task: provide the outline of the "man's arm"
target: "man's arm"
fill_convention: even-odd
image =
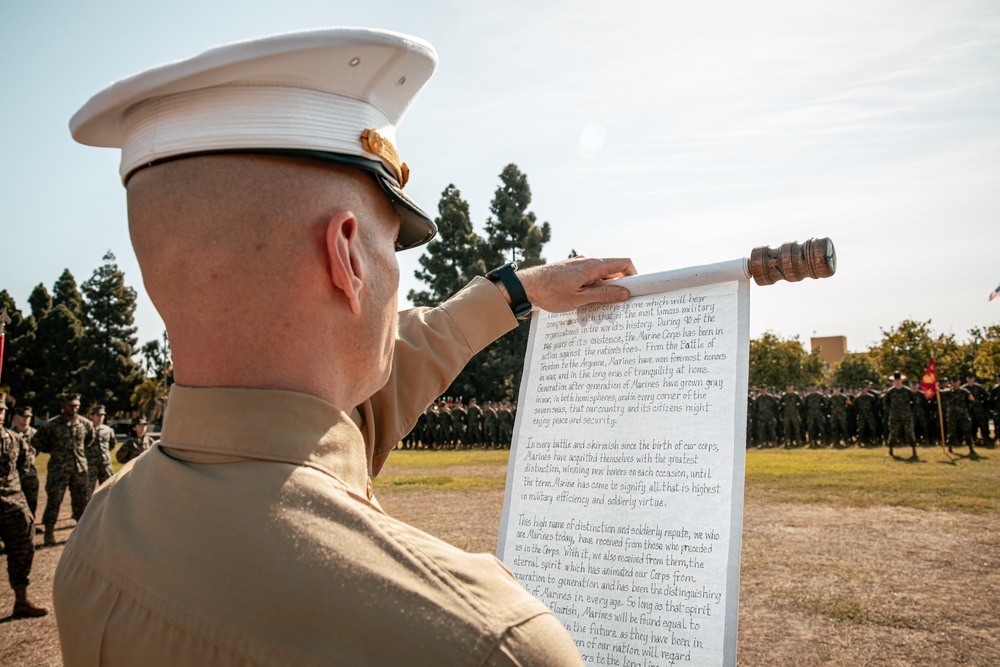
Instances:
[[[477,277],[466,288],[437,308],[418,308],[401,313],[390,378],[385,386],[360,409],[365,418],[366,438],[373,474],[377,474],[389,453],[401,437],[413,427],[419,414],[451,384],[472,356],[517,325],[503,286]],[[578,257],[516,272],[532,305],[552,312],[564,312],[591,303],[625,301],[629,296],[626,288],[601,284],[605,280],[636,273],[630,259],[599,259]]]

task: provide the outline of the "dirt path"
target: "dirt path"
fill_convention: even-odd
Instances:
[[[1000,665],[1000,517],[892,508],[844,508],[821,505],[778,504],[754,499],[751,493],[746,503],[743,547],[738,664],[742,667],[810,666],[962,666],[990,667]],[[433,491],[379,491],[379,500],[389,513],[468,550],[495,552],[503,494],[498,488],[459,492]],[[61,664],[54,617],[11,621],[12,592],[4,585],[0,589],[0,665],[45,666]],[[63,546],[37,548],[30,592],[43,604],[51,605],[51,579]],[[56,537],[61,543],[68,537],[72,524],[66,499]],[[0,568],[6,568],[6,557],[0,557]]]

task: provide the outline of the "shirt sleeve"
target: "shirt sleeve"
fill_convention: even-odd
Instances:
[[[483,664],[483,667],[582,667],[584,664],[577,648],[570,635],[553,614],[542,614],[508,630],[496,648]]]
[[[478,277],[440,307],[411,309],[400,313],[390,377],[386,385],[359,409],[365,420],[364,432],[374,475],[378,473],[388,454],[403,436],[412,429],[421,413],[446,389],[474,355],[501,336],[517,326],[517,321],[502,294],[486,279]]]

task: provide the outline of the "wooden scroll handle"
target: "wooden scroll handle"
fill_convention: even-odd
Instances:
[[[836,251],[830,238],[812,238],[804,243],[786,242],[776,249],[766,246],[754,247],[748,262],[750,274],[758,285],[770,285],[782,280],[796,282],[808,277],[816,279],[830,277],[836,272]]]

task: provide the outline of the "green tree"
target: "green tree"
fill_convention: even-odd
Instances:
[[[532,197],[527,178],[514,164],[508,164],[500,174],[501,185],[496,189],[490,208],[492,215],[486,223],[489,266],[493,267],[509,261],[516,261],[521,268],[544,264],[546,260],[542,255],[543,246],[551,239],[551,227],[547,221],[538,226],[535,214],[528,210]],[[517,328],[489,346],[477,357],[479,361],[475,374],[481,388],[477,396],[500,400],[517,400],[530,325],[528,321],[522,321]]]
[[[37,322],[34,314],[23,315],[17,307],[12,296],[5,290],[0,293],[0,308],[6,307],[12,322],[7,328],[5,345],[3,379],[9,393],[22,405],[33,405],[36,400],[39,386],[44,381],[35,371],[41,367],[41,358],[37,352]],[[43,303],[48,303],[43,312],[51,307],[51,299],[43,286],[39,285],[36,290],[41,289],[40,295],[44,296]]]
[[[162,342],[158,340],[147,341],[140,350],[143,361],[143,369],[147,377],[151,377],[165,383],[168,387],[174,383],[171,347],[165,330],[162,335]]]
[[[38,355],[39,364],[35,369],[35,377],[41,380],[35,388],[35,408],[39,413],[58,410],[59,397],[62,393],[79,391],[78,381],[85,330],[78,317],[62,302],[51,308],[38,322],[34,353]]]
[[[425,290],[412,290],[408,295],[415,305],[437,305],[466,285],[472,278],[508,261],[516,261],[523,267],[543,264],[542,248],[552,235],[549,223],[537,224],[535,215],[527,209],[532,199],[527,177],[512,163],[503,169],[490,209],[492,214],[486,222],[486,240],[475,233],[469,214],[469,208],[454,185],[449,185],[442,194],[437,221],[441,239],[430,242],[420,259],[421,269],[414,273],[429,288]],[[446,392],[447,395],[484,400],[516,400],[522,370],[528,330],[527,322],[475,356]]]
[[[147,377],[135,387],[130,397],[130,403],[137,408],[142,415],[146,417],[148,421],[153,422],[159,420],[163,414],[169,394],[169,387],[165,381],[154,377]]]
[[[981,330],[977,328],[969,332],[973,336],[974,350],[971,367],[980,380],[992,382],[1000,371],[1000,324],[993,324]]]
[[[52,301],[53,305],[63,305],[71,311],[80,322],[84,321],[85,315],[84,300],[74,277],[67,267],[53,286]]]
[[[962,366],[965,362],[965,354],[951,334],[935,336],[930,328],[931,320],[922,322],[906,319],[890,330],[881,329],[883,338],[870,349],[870,353],[883,380],[898,370],[910,378],[921,378],[931,357],[935,359],[940,377],[959,374],[963,372]]]
[[[798,337],[783,339],[771,331],[766,331],[760,338],[750,340],[749,359],[749,384],[753,387],[768,386],[776,388],[783,388],[789,383],[799,386],[820,382],[823,376],[824,364],[818,350],[806,353]]]
[[[36,320],[40,320],[53,306],[53,301],[52,297],[44,285],[40,283],[33,290],[28,299],[32,315]]]
[[[134,314],[136,303],[136,291],[125,283],[124,275],[115,262],[115,256],[109,250],[102,258],[103,262],[83,285],[86,333],[82,351],[86,362],[79,374],[78,386],[88,402],[105,404],[111,415],[128,410],[135,386],[143,381],[143,372],[134,359],[137,341]]]
[[[490,208],[492,215],[487,221],[487,241],[490,252],[488,259],[491,267],[509,261],[516,261],[521,266],[526,267],[544,264],[545,260],[541,255],[542,247],[551,239],[551,227],[547,221],[537,226],[535,214],[527,210],[532,198],[527,176],[514,164],[508,164],[500,174],[501,184],[496,190]]]
[[[435,219],[438,229],[438,236],[427,245],[424,253],[418,258],[422,269],[415,271],[415,277],[427,284],[429,289],[420,291],[410,290],[407,297],[417,306],[437,306],[466,285],[476,276],[483,275],[487,269],[483,256],[484,250],[484,240],[474,231],[469,212],[469,205],[461,196],[460,192],[453,184],[449,184],[442,193],[438,206],[439,216]]]
[[[845,357],[835,364],[831,370],[830,377],[831,383],[848,387],[864,387],[869,381],[877,385],[882,383],[880,374],[870,354],[866,353],[848,353]]]

